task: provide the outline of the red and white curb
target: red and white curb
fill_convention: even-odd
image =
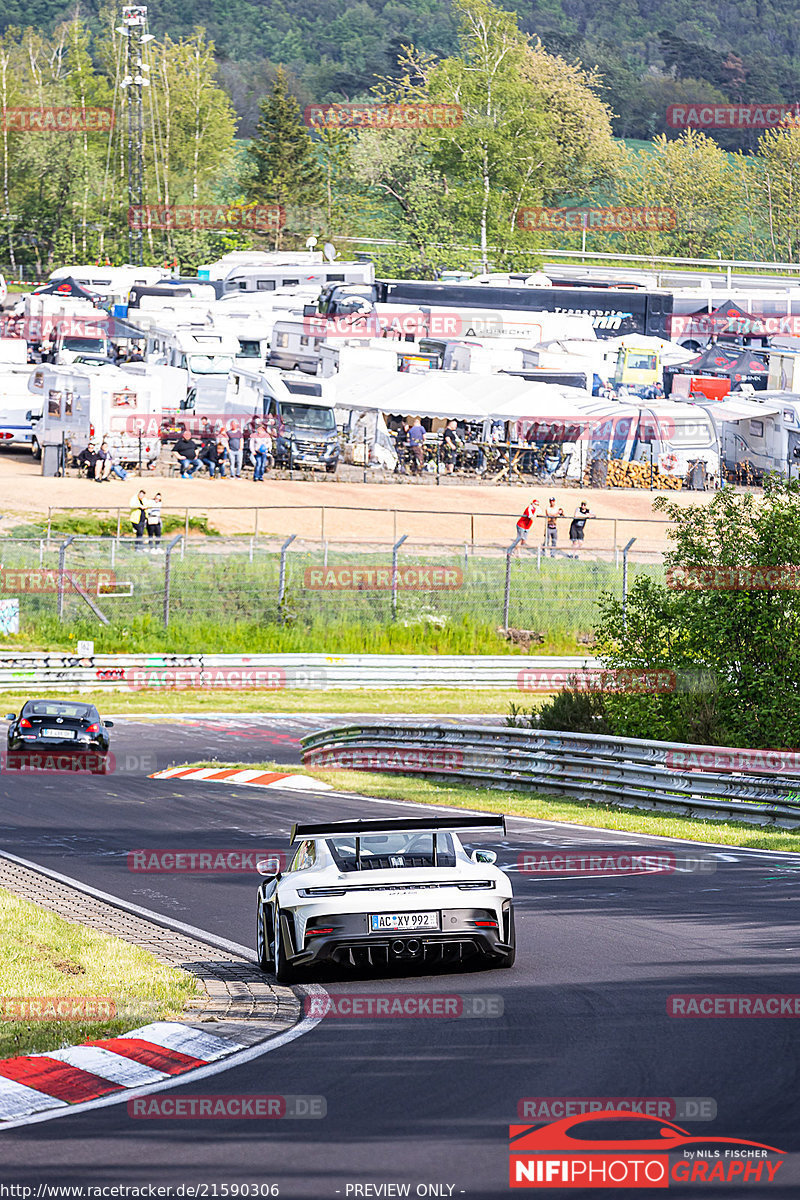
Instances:
[[[244,1049],[243,1045],[176,1022],[156,1022],[116,1037],[45,1053],[26,1055],[0,1061],[0,1122],[17,1119],[50,1109],[63,1108],[130,1089],[158,1083],[207,1065]]]
[[[195,781],[224,782],[239,785],[259,787],[279,787],[283,789],[332,791],[331,785],[302,774],[292,773],[267,772],[257,769],[233,768],[207,768],[173,767],[148,775],[152,779],[186,779]]]

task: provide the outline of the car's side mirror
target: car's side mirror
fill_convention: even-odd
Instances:
[[[104,720],[103,723],[104,727],[109,728],[113,728],[115,722],[107,720]]]
[[[493,865],[497,860],[497,855],[494,851],[488,850],[477,849],[472,852],[471,856],[472,862]]]
[[[10,721],[14,721],[16,718],[16,714],[12,713],[7,713],[5,717],[6,720]]]
[[[266,878],[278,878],[281,874],[280,870],[274,870],[274,860],[266,859],[257,860],[256,869],[259,874]]]

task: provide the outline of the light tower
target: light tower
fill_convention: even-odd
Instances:
[[[141,216],[136,223],[136,228],[132,228],[130,218],[132,209],[142,209],[144,193],[144,157],[143,88],[150,85],[146,75],[150,68],[143,63],[142,46],[153,39],[152,35],[146,34],[147,7],[140,5],[124,5],[122,9],[122,26],[117,29],[127,38],[126,53],[126,72],[120,86],[127,91],[127,165],[129,210],[128,231],[129,261],[133,264],[143,264],[143,232]]]

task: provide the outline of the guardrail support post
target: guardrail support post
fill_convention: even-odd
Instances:
[[[622,597],[622,605],[623,629],[626,629],[627,619],[627,602],[628,560],[628,552],[637,539],[634,537],[629,540],[623,548],[622,552],[623,562]]]
[[[183,539],[182,533],[173,538],[166,548],[165,557],[164,591],[163,608],[163,622],[165,630],[168,627],[170,610],[171,555],[173,550],[178,543],[182,543]]]
[[[59,548],[58,577],[58,618],[59,622],[63,622],[64,595],[64,578],[67,549],[75,539],[74,535],[69,535]]]
[[[506,563],[504,593],[503,625],[503,629],[507,630],[509,626],[510,596],[511,558],[515,549],[522,539],[519,533],[514,541],[506,550]]]
[[[285,593],[286,571],[286,556],[288,548],[292,542],[296,539],[297,535],[292,535],[281,545],[280,558],[279,585],[278,605],[281,621],[283,618],[283,608]]]
[[[406,541],[409,535],[404,535],[393,544],[392,559],[392,619],[396,621],[397,611],[398,555],[400,546]]]

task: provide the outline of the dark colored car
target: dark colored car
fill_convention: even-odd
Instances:
[[[83,752],[91,751],[101,756],[108,753],[110,740],[108,730],[114,722],[101,720],[98,711],[93,705],[70,701],[38,699],[26,701],[18,717],[15,713],[5,714],[10,723],[7,733],[7,747],[9,752],[23,750],[71,750]]]

